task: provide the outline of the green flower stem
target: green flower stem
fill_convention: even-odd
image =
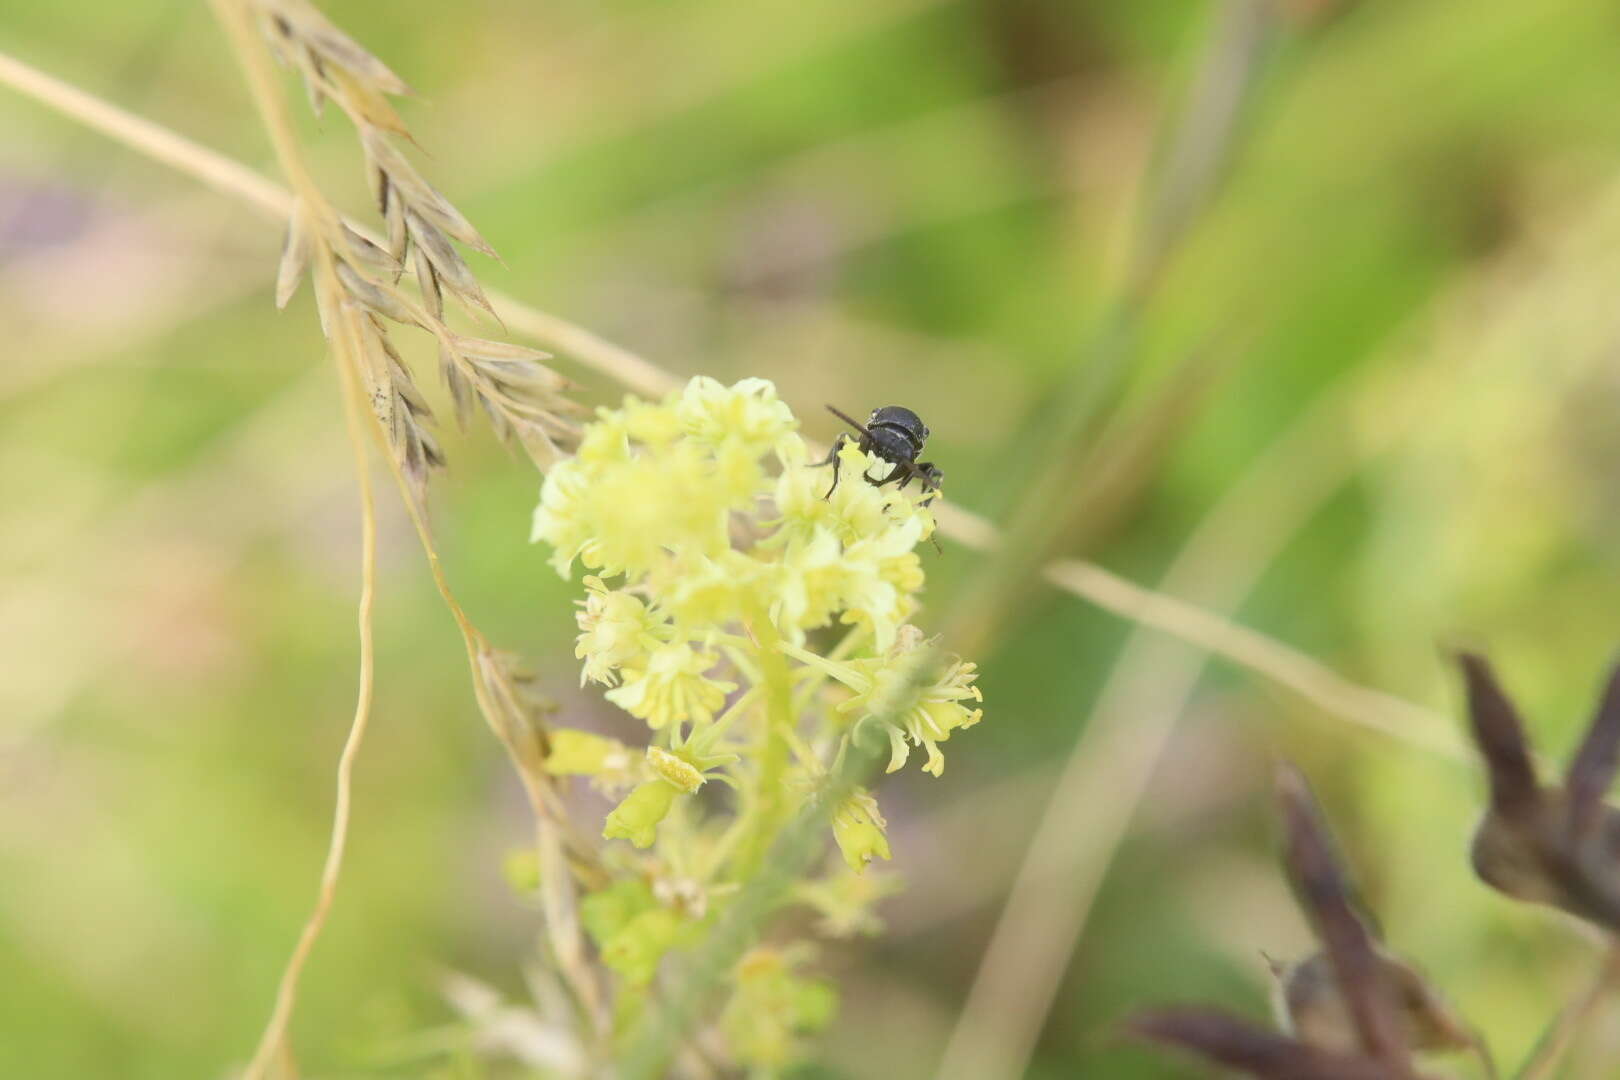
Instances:
[[[807,671],[801,672],[793,703],[795,712],[801,715],[808,711],[812,702],[830,676],[825,669],[811,666]],[[869,636],[865,628],[858,626],[851,629],[825,658],[834,661],[846,660]]]
[[[749,826],[749,821],[746,815],[740,812],[732,817],[725,830],[710,853],[701,880],[711,887],[711,892],[732,854],[737,848]]]
[[[689,745],[707,751],[719,745],[722,736],[726,734],[734,720],[749,708],[757,700],[758,694],[756,688],[748,688],[736,697],[729,706],[706,727],[699,733],[695,728],[690,736],[682,737],[678,728],[671,735],[671,750],[678,750]]]
[[[815,753],[791,725],[781,730],[783,735],[799,764],[813,777],[818,777],[823,770],[820,760]]]
[[[675,842],[664,844],[660,852],[668,863],[671,874],[677,878],[688,877],[692,862],[690,816],[689,799],[684,797],[677,797],[672,804],[669,815],[665,818],[666,836],[676,838]]]
[[[761,682],[762,746],[751,808],[753,823],[739,847],[735,868],[736,876],[745,879],[752,876],[782,825],[785,815],[784,782],[791,754],[790,742],[795,724],[792,676],[781,648],[780,633],[763,611],[757,608],[750,613],[749,628],[754,644]]]
[[[725,908],[681,975],[678,992],[670,995],[659,1008],[649,1009],[631,1029],[620,1063],[619,1080],[647,1080],[667,1076],[667,1063],[707,1008],[725,978],[756,939],[759,925],[788,898],[809,867],[826,852],[833,810],[874,774],[887,747],[883,739],[875,736],[881,725],[874,725],[865,739],[858,732],[836,767],[790,822],[775,836],[758,868],[744,879],[734,899]]]

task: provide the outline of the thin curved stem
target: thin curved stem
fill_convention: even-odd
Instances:
[[[1356,683],[1302,651],[1241,624],[1211,608],[1182,600],[1166,591],[1149,589],[1081,560],[1057,560],[1043,570],[1047,579],[1065,590],[1140,626],[1149,627],[1263,676],[1333,716],[1437,756],[1465,762],[1474,761],[1473,753],[1443,712],[1418,705],[1400,697]]]
[[[351,817],[353,768],[368,726],[373,698],[375,665],[373,612],[376,580],[376,521],[374,497],[363,430],[364,420],[358,409],[352,373],[344,366],[346,425],[353,450],[362,511],[361,591],[358,607],[359,641],[359,688],[354,716],[336,769],[336,794],[329,846],[320,881],[316,903],[280,978],[273,1011],[242,1080],[260,1080],[283,1047],[295,1004],[302,972],[331,910],[345,854]]]
[[[452,593],[422,509],[398,460],[391,452],[379,418],[367,405],[363,381],[366,354],[358,312],[339,285],[337,243],[342,243],[342,219],[308,171],[266,50],[256,36],[249,5],[243,0],[211,0],[219,19],[244,70],[253,101],[304,213],[310,217],[317,302],[328,317],[332,352],[343,379],[346,410],[353,425],[369,426],[383,453],[422,545],[434,582],[463,637],[477,705],[512,759],[535,818],[537,851],[545,874],[546,932],[553,953],[590,1024],[599,1032],[606,1028],[606,1010],[594,977],[585,960],[584,936],[575,915],[565,850],[566,826],[542,769],[533,733],[512,730],[510,703],[493,700],[488,668],[495,654]],[[260,1080],[271,1057],[283,1045],[296,993],[296,981],[330,905],[337,869],[330,861],[317,911],[293,955],[270,1022],[245,1080]],[[345,829],[347,817],[347,775],[358,740],[352,740],[339,767]],[[241,177],[216,163],[206,174],[213,183],[231,184]],[[278,201],[282,217],[291,212],[294,200],[284,193]],[[142,143],[152,145],[155,136],[143,130]],[[588,873],[591,868],[576,861],[575,872]],[[71,98],[81,113],[87,103]],[[97,111],[98,127],[109,119]],[[369,515],[372,495],[365,487]],[[342,845],[334,844],[340,862]],[[587,851],[575,842],[575,853]]]
[[[344,385],[345,416],[354,455],[362,507],[362,585],[359,605],[360,685],[354,718],[337,765],[336,796],[331,836],[314,909],[304,926],[280,980],[272,1012],[243,1080],[261,1080],[284,1047],[303,971],[331,910],[344,858],[351,813],[353,768],[368,725],[373,696],[374,674],[373,606],[375,589],[376,521],[357,375],[340,355],[338,365]],[[213,0],[216,13],[245,71],[252,95],[290,179],[299,187],[314,187],[303,166],[265,55],[255,45],[250,17],[243,5],[226,0]]]
[[[782,825],[785,813],[783,784],[792,750],[791,742],[796,715],[791,677],[786,660],[779,648],[780,638],[775,626],[763,610],[755,609],[748,622],[749,635],[753,639],[760,680],[758,686],[759,715],[761,724],[759,766],[751,787],[754,804],[752,828],[746,832],[735,857],[735,877],[744,881],[753,874]]]
[[[203,146],[174,131],[143,118],[0,52],[0,82],[72,119],[154,160],[162,163],[248,205],[273,221],[284,222],[292,206],[292,196],[277,183],[242,163]]]

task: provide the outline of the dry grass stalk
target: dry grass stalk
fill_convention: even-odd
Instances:
[[[410,134],[388,98],[409,91],[403,80],[304,0],[248,0],[247,4],[275,57],[298,74],[318,115],[330,100],[354,123],[365,160],[369,188],[375,193],[387,246],[375,243],[348,226],[315,186],[295,184],[296,193],[277,276],[276,301],[284,307],[314,259],[326,263],[336,275],[344,295],[362,308],[367,318],[360,324],[364,376],[369,399],[420,504],[430,472],[443,465],[444,457],[432,433],[433,415],[389,335],[389,323],[418,327],[432,335],[458,421],[465,427],[476,407],[482,409],[499,439],[520,445],[541,469],[555,461],[574,437],[582,408],[567,397],[568,381],[542,363],[548,354],[520,346],[455,333],[444,320],[446,293],[475,312],[495,314],[481,286],[456,247],[457,243],[494,257],[495,251],[459,210],[427,182],[390,139]],[[417,279],[420,302],[398,286],[407,267]],[[330,338],[332,326],[327,304],[321,315]]]
[[[546,356],[534,350],[458,334],[444,321],[444,292],[485,311],[489,303],[451,240],[493,253],[469,223],[386,140],[408,134],[387,98],[406,89],[396,75],[302,0],[213,0],[294,192],[276,284],[277,304],[286,304],[305,275],[312,275],[317,308],[354,417],[368,409],[441,593],[463,633],[477,704],[513,759],[538,820],[537,844],[543,863],[561,869],[563,820],[539,765],[545,753],[544,710],[529,681],[475,628],[448,586],[425,518],[428,474],[445,460],[431,429],[432,413],[390,336],[390,323],[414,326],[433,334],[459,418],[465,422],[475,401],[487,412],[498,435],[518,443],[544,468],[572,437],[579,407],[563,396],[567,381],[540,363]],[[264,33],[276,55],[299,72],[315,109],[334,101],[357,127],[388,238],[386,249],[351,229],[310,176],[254,26]],[[257,1080],[282,1058],[301,969],[329,911],[347,831],[347,773],[369,710],[369,692],[363,696],[340,771],[340,797],[320,898],[282,979],[275,1009],[245,1076]],[[599,1033],[605,1024],[595,973],[588,967],[573,910],[571,875],[550,873],[546,895],[549,943],[574,996],[584,1026]],[[423,299],[419,302],[398,287],[407,259],[415,268]],[[578,864],[588,863],[589,851],[575,852]]]
[[[362,509],[362,582],[358,610],[359,640],[359,686],[354,716],[337,765],[336,792],[330,843],[322,871],[315,905],[301,932],[279,982],[272,1012],[244,1079],[253,1080],[265,1074],[273,1061],[282,1061],[282,1072],[290,1071],[285,1036],[295,1004],[299,980],[332,906],[344,859],[352,804],[353,769],[370,719],[375,674],[373,621],[376,569],[376,518],[364,433],[364,420],[355,395],[346,395],[346,419],[355,457]]]

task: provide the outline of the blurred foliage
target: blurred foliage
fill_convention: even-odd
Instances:
[[[217,1076],[251,1048],[325,850],[333,763],[351,705],[357,528],[338,400],[306,295],[278,317],[269,301],[278,237],[241,209],[12,95],[0,92],[0,476],[0,1076]],[[1574,740],[1618,635],[1620,507],[1614,493],[1620,136],[1617,17],[1604,0],[1482,5],[1471,0],[1299,1],[1262,85],[1231,180],[1145,306],[1130,402],[1152,401],[1189,355],[1218,366],[1211,386],[1086,537],[1088,556],[1149,582],[1264,448],[1324,393],[1335,394],[1300,480],[1338,468],[1331,496],[1272,564],[1241,617],[1360,680],[1456,714],[1457,694],[1437,646],[1464,641],[1486,647],[1550,753]],[[407,109],[434,176],[505,256],[483,279],[686,373],[771,376],[802,415],[902,401],[926,417],[954,500],[994,508],[1025,469],[1026,423],[1069,370],[1117,270],[1152,137],[1209,22],[1206,4],[966,0],[393,3],[330,0],[324,8],[418,88]],[[1265,761],[1286,753],[1309,771],[1395,948],[1420,962],[1511,1062],[1593,962],[1589,945],[1542,912],[1515,909],[1471,880],[1462,852],[1481,784],[1472,771],[1347,728],[1243,672],[1217,665],[1203,684],[1105,886],[1029,1075],[1174,1078],[1193,1072],[1108,1037],[1119,1017],[1145,1002],[1214,998],[1261,1014],[1268,988],[1258,948],[1288,956],[1306,941],[1271,856]],[[513,991],[537,921],[503,882],[502,859],[526,835],[521,796],[470,701],[459,643],[393,506],[384,531],[377,722],[359,767],[356,830],[335,916],[311,964],[294,1036],[315,1075],[468,1075],[456,1051],[413,1058],[415,1034],[453,1019],[437,987],[449,967]],[[899,776],[885,789],[896,863],[916,886],[885,904],[890,936],[828,957],[846,990],[821,1076],[924,1076],[933,1068],[1052,771],[1082,726],[1126,627],[1070,597],[1042,593],[983,666],[988,711],[939,780]],[[198,4],[10,4],[0,18],[0,48],[263,168],[269,155],[214,27]],[[614,729],[612,710],[576,689],[569,590],[525,542],[537,478],[483,436],[452,440],[433,515],[462,601],[497,642],[535,657],[572,723]],[[306,129],[324,179],[359,205],[352,134],[334,117]],[[941,598],[973,558],[950,545],[928,570]],[[1620,1014],[1594,1025],[1587,1059],[1620,1049]],[[582,373],[594,401],[620,392]]]

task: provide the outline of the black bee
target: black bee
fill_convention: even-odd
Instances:
[[[917,461],[930,432],[915,412],[900,406],[886,406],[873,410],[865,426],[829,404],[828,410],[860,433],[859,450],[876,455],[894,467],[882,480],[866,476],[867,481],[879,487],[899,479],[902,490],[914,477],[930,493],[924,502],[930,501],[940,488],[944,473],[929,462]],[[847,433],[839,435],[827,458],[816,465],[833,465],[833,482],[825,498],[830,498],[839,480],[839,450],[850,437]]]

